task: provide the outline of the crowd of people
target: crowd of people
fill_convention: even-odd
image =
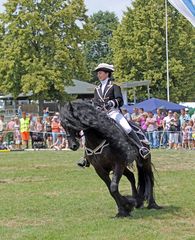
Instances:
[[[126,109],[123,109],[123,113],[128,121],[132,121],[139,125],[146,134],[148,139],[150,143],[151,148],[157,148],[180,149],[178,148],[187,149],[195,149],[195,113],[189,116],[189,108],[181,109],[180,113],[170,111],[166,111],[163,109],[157,109],[156,114],[150,111],[145,113],[143,108],[134,108],[132,114],[129,114]]]
[[[18,111],[17,115],[11,118],[11,120],[5,123],[3,114],[0,117],[0,150],[5,149],[13,149],[17,150],[31,148],[48,148],[56,150],[68,149],[68,144],[65,131],[60,123],[59,113],[57,112],[52,116],[50,116],[48,107],[43,110],[43,116],[41,117],[37,114],[26,114],[26,112]],[[150,148],[187,149],[195,149],[195,112],[191,117],[188,112],[188,108],[182,109],[179,114],[170,110],[166,111],[163,109],[157,109],[156,113],[150,112],[145,112],[143,108],[134,108],[133,113],[129,114],[126,109],[122,108],[122,112],[127,121],[132,121],[139,125],[145,133],[150,143]],[[81,144],[82,148],[84,145],[84,141],[82,138]]]
[[[41,117],[37,114],[28,114],[24,111],[20,113],[18,112],[17,116],[12,117],[8,123],[5,123],[3,114],[0,117],[0,148],[1,150],[5,149],[18,150],[32,148],[50,148],[55,150],[68,149],[68,144],[66,139],[66,135],[64,130],[60,123],[59,114],[57,111],[52,117],[49,113],[49,109],[43,109],[43,116]]]

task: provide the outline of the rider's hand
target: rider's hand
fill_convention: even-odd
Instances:
[[[106,103],[105,107],[108,111],[109,110],[115,107],[115,102],[111,100],[110,100]]]

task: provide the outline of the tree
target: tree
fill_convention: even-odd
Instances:
[[[114,63],[117,70],[114,76],[121,81],[130,81],[151,80],[151,95],[155,97],[166,98],[166,61],[165,38],[165,13],[164,0],[134,0],[132,8],[128,8],[127,12],[125,13],[121,23],[113,34],[112,47],[114,59]],[[175,9],[169,5],[168,12],[169,51],[170,88],[170,100],[175,101],[184,100],[186,96],[189,95],[193,85],[195,73],[194,72],[195,68],[194,61],[195,57],[194,44],[194,30],[190,23]],[[139,88],[138,93],[139,98],[143,98],[146,97],[146,92]]]
[[[82,79],[89,77],[86,67],[85,58],[83,54],[83,44],[88,40],[92,39],[93,31],[92,27],[85,13],[86,9],[83,0],[25,0],[21,1],[13,0],[8,0],[5,5],[6,9],[4,13],[0,15],[0,81],[0,91],[4,93],[12,93],[16,98],[21,91],[25,93],[32,91],[35,97],[42,99],[60,99],[65,97],[66,93],[64,92],[65,86],[71,85],[73,77],[78,77]]]
[[[94,74],[94,69],[98,64],[102,62],[111,63],[113,62],[112,57],[112,51],[110,45],[110,41],[112,37],[112,32],[117,28],[119,21],[118,23],[118,19],[115,14],[116,13],[105,11],[107,12],[100,11],[98,12],[93,14],[90,18],[90,20],[94,26],[94,29],[99,33],[97,37],[93,41],[87,42],[84,49],[85,51],[87,64],[88,68],[91,73],[91,82],[95,82],[97,80],[95,75]]]

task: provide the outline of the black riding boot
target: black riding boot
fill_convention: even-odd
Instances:
[[[83,168],[91,166],[90,165],[90,164],[87,160],[86,158],[82,158],[77,164],[78,166]]]
[[[150,153],[150,150],[144,146],[143,145],[136,133],[135,133],[133,129],[128,135],[130,138],[134,140],[134,144],[138,147],[139,153],[141,156],[141,158],[142,156],[145,160]]]

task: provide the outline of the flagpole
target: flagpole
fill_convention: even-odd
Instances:
[[[169,61],[168,46],[168,20],[167,5],[167,0],[165,0],[165,13],[166,29],[166,65],[167,81],[167,101],[170,101],[170,97],[169,88],[170,88],[169,81]]]

